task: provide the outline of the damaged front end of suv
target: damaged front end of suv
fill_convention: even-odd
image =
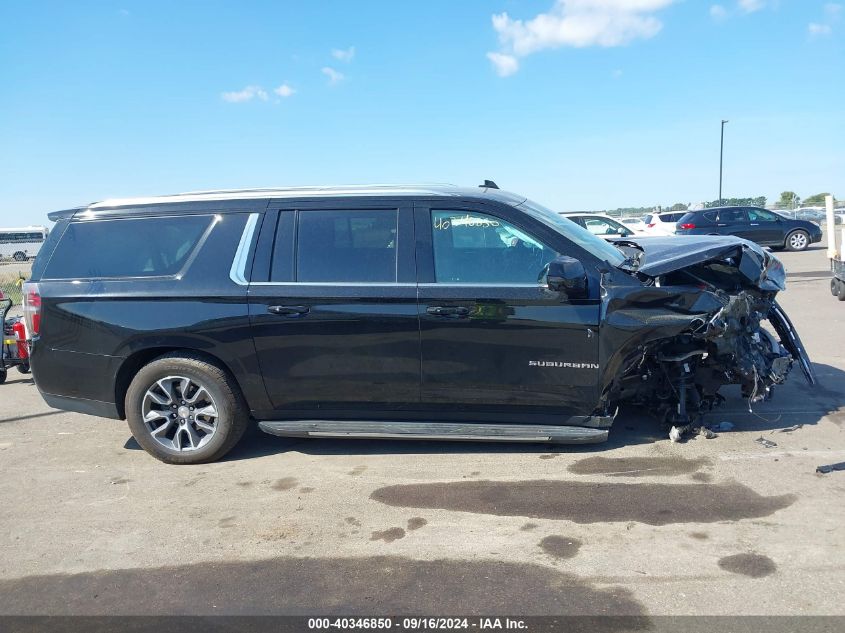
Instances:
[[[755,244],[732,237],[701,237],[694,239],[675,237],[620,241],[615,244],[628,255],[625,270],[609,269],[603,273],[600,353],[602,406],[607,410],[619,403],[639,404],[681,433],[699,424],[702,415],[724,400],[718,391],[725,385],[739,384],[749,406],[772,397],[775,385],[782,384],[796,362],[811,385],[816,383],[814,371],[796,331],[774,297],[785,288],[785,272],[781,261]]]

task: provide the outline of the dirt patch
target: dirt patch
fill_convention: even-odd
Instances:
[[[353,526],[360,527],[361,525],[360,521],[357,518],[353,517],[346,517],[345,520],[346,523]]]
[[[174,567],[101,571],[71,575],[34,576],[0,582],[3,612],[52,615],[138,615],[140,595],[145,605],[154,605],[156,615],[325,615],[328,606],[345,615],[370,615],[383,612],[394,615],[459,613],[465,615],[612,615],[629,617],[601,620],[596,622],[603,631],[645,629],[651,626],[643,607],[626,588],[615,586],[598,588],[585,579],[541,565],[497,561],[440,560],[422,561],[399,557],[338,558],[282,558],[254,561],[205,563]],[[185,600],[185,587],[191,587],[191,600]],[[197,628],[208,628],[207,621]]]
[[[364,473],[367,469],[367,465],[358,465],[360,466],[355,466],[348,474],[348,475],[353,476],[359,476]]]
[[[421,517],[413,517],[407,521],[407,529],[410,531],[416,530],[423,527],[428,523],[426,519]]]
[[[560,453],[553,453],[551,454],[545,454],[539,455],[539,459],[544,460],[552,459],[557,457],[560,456]]]
[[[704,472],[697,472],[690,475],[690,479],[698,482],[705,483],[710,483],[713,479],[711,474]]]
[[[710,538],[708,533],[702,532],[692,532],[688,535],[692,538],[698,540],[707,540]]]
[[[523,531],[529,531],[535,529],[540,526],[537,525],[539,524],[528,522],[521,526],[520,530]]]
[[[555,535],[544,537],[538,545],[548,554],[556,558],[571,558],[576,556],[582,544],[581,540]]]
[[[380,531],[373,531],[370,540],[373,541],[382,540],[389,543],[405,537],[405,530],[399,527],[393,527],[386,530]]]
[[[661,477],[676,476],[693,473],[709,463],[707,459],[686,459],[678,457],[640,457],[620,458],[590,457],[576,462],[568,467],[568,471],[574,474],[615,476],[628,477]]]
[[[275,490],[280,491],[284,491],[292,489],[298,485],[298,480],[293,477],[286,477],[277,480],[271,487]]]
[[[744,553],[721,558],[718,562],[719,567],[732,573],[743,575],[754,578],[759,578],[771,575],[778,569],[773,560],[766,556],[750,553]]]
[[[508,482],[480,481],[465,481],[425,484],[395,485],[378,489],[371,494],[372,499],[391,506],[450,510],[502,516],[520,516],[573,521],[577,523],[600,523],[612,521],[633,521],[653,525],[664,525],[680,523],[707,523],[764,517],[789,506],[797,500],[796,495],[762,496],[751,489],[738,483],[713,484],[608,483],[538,480]]]
[[[306,494],[313,492],[315,489],[312,487],[303,487],[299,489],[300,494],[301,493]]]

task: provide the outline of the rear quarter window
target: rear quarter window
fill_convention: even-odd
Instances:
[[[69,224],[47,265],[43,275],[43,279],[91,279],[174,276],[183,270],[203,237],[211,228],[215,217],[211,215],[187,215],[181,216],[82,221]]]

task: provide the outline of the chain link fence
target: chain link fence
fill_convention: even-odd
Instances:
[[[17,269],[12,265],[4,265],[0,267],[0,292],[4,297],[9,298],[13,301],[13,306],[20,306],[22,302],[21,284],[28,278],[29,270]]]

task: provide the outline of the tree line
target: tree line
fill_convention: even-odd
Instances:
[[[820,193],[809,196],[803,200],[793,191],[783,191],[773,206],[777,209],[791,210],[803,206],[824,206],[825,198],[829,193]],[[686,211],[693,205],[686,203],[676,203],[670,206],[628,207],[603,211],[609,215],[626,217],[642,215],[655,212],[675,212]],[[750,206],[765,207],[767,202],[767,196],[758,196],[756,197],[740,197],[718,199],[703,203],[703,208],[710,208],[722,206]]]

